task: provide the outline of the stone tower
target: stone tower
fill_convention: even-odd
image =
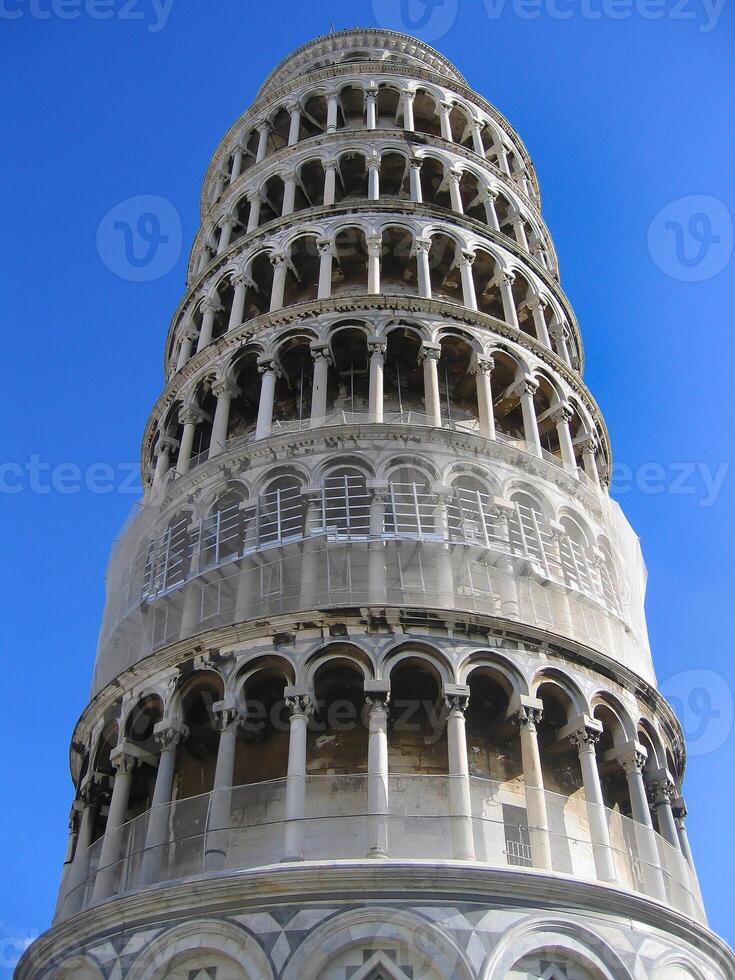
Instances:
[[[611,454],[604,421],[582,379],[583,351],[578,323],[561,287],[554,245],[541,215],[537,177],[519,136],[440,54],[415,39],[388,31],[350,30],[312,41],[281,62],[219,145],[206,175],[186,289],[165,341],[165,384],[142,438],[144,499],[114,548],[92,694],[72,738],[73,803],[70,841],[54,926],[24,955],[17,977],[62,980],[434,980],[722,978],[735,974],[730,950],[707,929],[684,824],[684,747],[680,725],[656,687],[643,610],[645,572],[635,536],[606,490]]]

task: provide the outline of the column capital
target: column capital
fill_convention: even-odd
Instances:
[[[186,326],[179,334],[179,341],[189,341],[194,342],[198,337],[198,333],[196,329],[191,326]]]
[[[482,193],[482,197],[483,203],[489,201],[494,204],[497,200],[500,195],[500,189],[492,187],[487,187]]]
[[[263,375],[267,373],[274,373],[277,378],[280,374],[278,367],[274,358],[272,357],[265,357],[257,360],[257,367],[259,374]]]
[[[419,353],[419,361],[420,363],[427,359],[437,362],[441,359],[441,346],[428,345],[422,344]]]
[[[539,386],[539,382],[531,378],[523,378],[513,387],[512,391],[520,397],[524,395],[529,395],[533,396],[537,391]]]
[[[597,438],[594,434],[586,434],[578,443],[583,451],[591,452],[593,455],[597,455],[600,449],[600,444]]]
[[[171,452],[179,448],[180,442],[173,437],[168,435],[163,435],[158,441],[155,448],[155,455],[157,456],[164,452]]]
[[[289,181],[295,181],[297,178],[297,170],[289,168],[281,172],[281,176],[284,182]]]
[[[287,257],[284,253],[272,252],[269,257],[271,264],[276,268],[280,267],[287,261]]]
[[[216,381],[212,384],[211,390],[213,395],[218,399],[224,395],[232,398],[236,397],[241,393],[239,388],[230,378],[224,378]]]
[[[511,272],[503,272],[500,277],[500,282],[507,285],[512,287],[512,286],[515,281],[516,277],[515,273]]]
[[[413,168],[420,169],[423,163],[423,159],[412,154],[409,159],[409,165]]]
[[[449,178],[458,182],[461,180],[462,175],[462,171],[455,167],[451,167],[448,172]]]
[[[428,254],[430,250],[431,246],[431,240],[423,238],[416,238],[414,241],[414,246],[417,253],[424,253]]]
[[[199,424],[205,418],[205,414],[198,406],[192,405],[184,405],[179,413],[178,419],[181,425],[194,424]]]
[[[292,98],[285,102],[284,109],[290,113],[298,110],[300,111],[301,107],[300,102],[296,99]]]
[[[367,344],[368,350],[371,355],[375,355],[384,356],[387,349],[387,343],[385,339],[378,339],[374,340],[368,340]]]
[[[366,161],[366,167],[369,169],[376,169],[380,170],[381,166],[381,159],[380,155],[377,151],[373,151],[367,156]]]
[[[369,254],[379,256],[382,248],[382,235],[369,235],[366,240]]]
[[[332,359],[331,352],[328,346],[322,345],[317,346],[312,344],[310,347],[311,354],[314,361],[325,360],[329,364],[333,364]]]
[[[571,422],[574,415],[573,409],[566,403],[554,407],[549,413],[549,418],[557,425]]]
[[[116,771],[118,775],[132,773],[139,760],[136,756],[121,747],[112,750],[110,757],[110,763]]]
[[[229,695],[212,705],[213,726],[222,733],[228,730],[237,729],[242,723],[244,719],[239,706],[236,702],[233,695]]]
[[[606,752],[604,756],[604,761],[617,761],[627,775],[634,773],[642,774],[648,755],[646,748],[641,744],[635,740],[631,740]]]
[[[476,253],[466,250],[462,250],[460,254],[460,263],[468,266],[472,266],[476,259]]]
[[[476,357],[469,371],[473,374],[490,376],[492,373],[496,365],[495,359],[492,356],[488,357]]]
[[[685,800],[682,796],[676,796],[671,802],[672,810],[675,820],[679,820],[682,821],[686,819],[688,812]]]
[[[173,719],[164,719],[155,725],[153,735],[154,739],[156,743],[162,751],[166,749],[174,749],[178,746],[180,742],[188,737],[189,731],[187,726]]]
[[[401,93],[401,97],[404,101],[411,102],[415,100],[416,93],[412,90],[404,89]]]
[[[654,807],[661,805],[671,805],[676,796],[676,788],[673,782],[669,778],[665,777],[660,779],[654,779],[648,782],[646,787],[648,797],[650,804]]]
[[[318,251],[320,255],[331,253],[334,245],[334,239],[330,238],[321,238],[316,241]]]
[[[214,313],[218,312],[223,309],[222,305],[216,297],[206,297],[201,304],[201,309],[204,314],[209,312]]]
[[[531,311],[540,310],[542,311],[548,308],[549,304],[547,299],[539,295],[535,294],[528,298],[526,304]]]
[[[292,688],[287,687],[285,690],[284,702],[289,712],[290,717],[301,716],[307,717],[314,712],[314,702],[310,694],[306,692]],[[294,692],[289,694],[289,691]]]
[[[519,706],[512,718],[521,729],[531,732],[535,732],[543,717],[543,703],[540,699],[524,695],[519,696]]]
[[[464,716],[469,705],[470,695],[470,690],[468,685],[455,685],[445,684],[442,693],[445,704],[449,710],[450,717]]]

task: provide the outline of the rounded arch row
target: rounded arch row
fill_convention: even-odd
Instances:
[[[582,361],[575,324],[562,297],[516,255],[473,232],[428,217],[380,218],[356,215],[351,218],[334,217],[284,231],[265,244],[257,243],[216,271],[180,313],[167,347],[167,371],[179,369],[212,341],[257,316],[302,303],[364,295],[393,295],[406,298],[413,296],[453,303],[486,315],[528,335],[558,355],[571,368],[578,370]]]
[[[306,139],[345,130],[399,130],[436,137],[467,148],[496,167],[499,172],[512,179],[529,199],[537,200],[533,179],[523,156],[500,124],[483,107],[443,86],[384,75],[375,75],[371,78],[342,76],[330,83],[306,87],[257,110],[255,119],[252,112],[233,134],[223,154],[210,169],[205,182],[205,202],[209,208],[221,198],[228,184],[234,183],[240,175],[285,147],[296,145]]]
[[[475,219],[510,238],[558,278],[554,246],[541,218],[512,184],[483,167],[440,148],[420,147],[408,148],[404,142],[356,141],[336,152],[325,147],[295,153],[287,159],[285,169],[281,160],[259,169],[253,177],[242,176],[201,228],[192,250],[193,273],[199,277],[214,258],[229,248],[234,242],[275,220],[311,208],[355,204],[361,201],[403,201],[445,208]]]

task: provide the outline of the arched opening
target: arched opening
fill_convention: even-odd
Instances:
[[[301,114],[301,126],[304,133],[304,138],[318,135],[326,131],[327,121],[327,103],[324,94],[315,94],[308,97],[304,102]]]
[[[462,145],[471,149],[473,145],[471,131],[467,114],[460,106],[454,104],[449,115],[449,120],[452,139],[457,144]]]
[[[389,152],[382,156],[380,172],[380,198],[396,198],[406,200],[410,199],[409,172],[408,161],[401,153]]]
[[[435,99],[426,90],[420,89],[415,92],[414,105],[414,131],[441,138],[441,126]]]
[[[218,676],[210,672],[203,671],[191,679],[186,686],[181,697],[181,718],[188,730],[188,736],[180,741],[176,753],[174,792],[174,799],[181,800],[212,792],[219,741],[219,735],[214,725],[213,706],[222,699],[223,693],[222,681]]]
[[[470,775],[506,783],[523,778],[519,740],[515,729],[507,720],[512,690],[508,680],[503,674],[488,666],[481,666],[472,670],[466,681],[471,691],[466,716],[466,734]]]
[[[471,345],[466,339],[456,336],[446,336],[441,339],[441,356],[438,367],[440,397],[442,402],[442,412],[448,423],[460,424],[464,428],[479,429],[479,417],[477,399],[477,390],[474,376],[469,372],[473,353]]]
[[[284,181],[280,175],[274,173],[266,182],[263,188],[261,196],[261,203],[259,227],[281,216],[283,208],[285,189]]]
[[[275,544],[287,540],[303,536],[305,517],[305,502],[301,492],[301,482],[295,475],[286,474],[271,481],[259,499],[259,518],[258,539],[259,545]]]
[[[360,228],[352,227],[341,230],[335,237],[333,270],[332,277],[332,296],[341,295],[363,293],[367,291],[367,261],[368,255],[365,234]]]
[[[367,731],[363,718],[364,696],[364,682],[362,673],[352,661],[338,656],[318,668],[314,678],[315,711],[309,727],[307,743],[307,771],[310,776],[323,775],[346,775],[361,774],[367,772]]]
[[[338,329],[331,335],[331,347],[333,366],[330,372],[330,384],[328,392],[328,406],[330,410],[343,411],[351,414],[367,412],[369,403],[369,375],[367,338],[363,329],[347,326]]]
[[[284,107],[280,107],[270,122],[270,132],[268,142],[268,147],[269,153],[274,153],[288,145],[288,141],[290,129],[290,112]]]
[[[514,237],[513,227],[511,217],[513,210],[513,206],[505,194],[499,191],[495,200],[495,210],[500,230],[505,235],[511,238]]]
[[[364,153],[351,151],[343,154],[338,158],[337,171],[338,179],[336,187],[335,201],[339,202],[354,200],[366,200],[368,196],[368,177],[367,162]]]
[[[387,422],[392,414],[402,415],[412,411],[420,414],[424,413],[424,393],[423,372],[419,363],[420,339],[414,331],[406,327],[397,327],[388,333],[385,360],[383,383],[384,391],[384,418]]]
[[[520,371],[518,363],[504,351],[497,350],[492,353],[495,364],[493,372],[494,403],[493,408],[497,434],[502,439],[523,441],[525,437],[522,411],[517,387]]]
[[[542,449],[547,458],[552,458],[562,464],[562,456],[558,431],[553,410],[559,406],[559,398],[551,383],[543,376],[538,376],[538,386],[534,394],[534,406]]]
[[[459,247],[455,240],[442,233],[437,233],[432,237],[429,255],[430,274],[433,297],[455,303],[463,304],[464,300],[458,261],[458,255]]]
[[[432,157],[425,157],[422,161],[420,174],[421,178],[422,197],[424,202],[439,207],[451,209],[451,202],[445,166],[442,162]]]
[[[338,128],[365,129],[365,99],[363,90],[354,86],[349,85],[341,89],[339,96]]]
[[[257,130],[253,130],[241,141],[244,148],[241,166],[241,172],[248,170],[255,164],[257,157],[257,152],[259,141],[259,135]]]
[[[242,552],[245,535],[245,517],[242,505],[245,499],[245,492],[240,488],[229,488],[219,496],[202,522],[200,547],[202,568],[216,567],[239,556]]]
[[[211,440],[213,423],[217,400],[212,391],[213,379],[206,379],[200,383],[195,392],[195,403],[199,407],[200,419],[196,426],[192,449],[191,464],[194,465],[205,460],[208,456]]]
[[[391,673],[391,724],[389,736],[389,771],[394,774],[429,775],[447,775],[448,763],[445,711],[441,694],[441,678],[434,667],[420,658],[409,658],[400,662]],[[431,806],[431,787],[417,785],[416,792],[427,794],[426,806]],[[404,789],[411,792],[407,784]],[[442,796],[442,788],[437,791]]]
[[[286,339],[279,348],[278,359],[281,371],[276,383],[274,402],[274,423],[282,422],[301,421],[309,419],[313,384],[313,359],[310,347],[310,338],[299,335]]]
[[[107,722],[99,739],[92,760],[92,771],[97,774],[108,777],[110,787],[115,775],[115,770],[111,762],[111,754],[118,742],[118,726],[116,722]],[[95,811],[91,842],[95,841],[102,837],[106,827],[107,817],[101,813],[101,808],[97,807]],[[103,802],[109,802],[109,794],[103,794]]]
[[[158,757],[158,748],[154,736],[155,725],[163,718],[163,703],[158,695],[149,695],[139,702],[128,717],[125,728],[125,739],[153,757]],[[148,810],[152,802],[157,770],[152,758],[143,758],[133,771],[128,807],[127,819],[131,819]]]
[[[477,249],[475,260],[472,267],[472,274],[475,288],[478,310],[501,321],[505,320],[504,308],[499,283],[499,268],[493,256],[488,252],[482,249]]]
[[[381,250],[381,289],[396,293],[418,295],[418,276],[416,255],[413,249],[413,237],[411,232],[402,228],[388,228],[383,231]]]
[[[470,171],[465,170],[461,177],[459,187],[464,213],[468,216],[484,223],[488,222],[483,198],[484,190],[478,177]]]
[[[413,466],[402,465],[392,470],[389,479],[389,499],[386,504],[385,519],[385,532],[389,534],[414,538],[421,534],[430,534],[434,532],[434,522],[435,500],[430,491],[429,479],[423,471]]]
[[[330,537],[339,537],[350,540],[368,537],[370,530],[370,501],[365,474],[353,467],[339,467],[330,471],[323,481],[323,510],[322,519],[323,525]]]
[[[323,163],[318,159],[305,162],[299,170],[299,189],[297,193],[297,211],[301,207],[321,207],[324,202],[324,189],[325,175]]]
[[[559,731],[577,715],[571,697],[554,681],[542,680],[535,695],[543,702],[543,716],[538,728],[538,738],[544,787],[547,793],[555,794],[565,800],[583,793],[581,772],[574,747],[569,740],[559,741]],[[555,830],[551,818],[550,814],[550,829]]]
[[[262,380],[257,364],[257,352],[252,350],[240,354],[234,362],[232,368],[232,374],[239,393],[231,400],[227,434],[227,441],[242,439],[254,433],[256,427]]]
[[[400,92],[395,88],[386,84],[381,84],[378,89],[376,104],[377,122],[378,129],[390,129],[399,128],[400,96]]]
[[[232,232],[231,242],[235,242],[246,234],[249,223],[251,211],[251,202],[249,196],[245,195],[236,203],[234,211],[236,222]]]
[[[311,301],[317,299],[320,262],[320,258],[316,237],[312,235],[305,235],[295,240],[290,246],[283,305],[288,306]]]
[[[599,741],[596,746],[597,762],[604,804],[607,808],[620,812],[623,816],[631,817],[630,799],[625,772],[616,760],[604,761],[605,755],[617,745],[623,744],[628,738],[616,713],[606,704],[598,702],[593,711],[593,717],[601,723],[603,728]]]
[[[288,682],[281,665],[265,663],[245,681],[243,695],[243,713],[245,718],[236,747],[234,782],[236,786],[252,784],[286,777],[288,765],[289,727],[283,690]]]
[[[522,273],[515,271],[512,286],[512,291],[519,327],[522,331],[532,337],[537,338],[537,333],[529,302],[535,294],[528,280]]]
[[[252,261],[244,306],[243,321],[244,322],[269,311],[274,271],[268,252],[260,252]]]

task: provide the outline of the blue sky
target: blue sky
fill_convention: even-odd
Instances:
[[[3,509],[4,779],[0,782],[4,885],[0,891],[0,977],[18,943],[49,924],[61,867],[72,788],[68,774],[68,740],[88,693],[102,603],[104,570],[109,546],[135,498],[124,490],[148,412],[162,385],[162,341],[184,285],[185,258],[197,224],[198,194],[207,162],[221,136],[252,99],[262,78],[288,51],[335,26],[401,26],[407,16],[419,24],[423,0],[318,0],[264,4],[175,0],[166,11],[145,0],[130,8],[140,19],[121,19],[122,0],[111,0],[106,21],[91,0],[0,0],[0,32],[5,94],[1,116],[2,320],[7,350],[0,503]],[[690,834],[713,927],[733,941],[735,929],[728,919],[735,862],[733,847],[732,708],[733,485],[733,257],[727,226],[735,212],[733,149],[735,6],[719,10],[703,0],[584,0],[444,0],[444,6],[428,12],[427,38],[458,65],[469,81],[507,116],[526,142],[541,180],[544,213],[559,250],[563,283],[581,323],[587,356],[586,379],[606,415],[619,470],[618,497],[642,539],[649,570],[648,616],[658,676],[681,705],[692,748],[686,784]],[[184,248],[172,271],[151,282],[133,282],[112,273],[97,248],[97,226],[113,205],[136,195],[165,195],[181,216]],[[87,480],[79,490],[75,465]]]

